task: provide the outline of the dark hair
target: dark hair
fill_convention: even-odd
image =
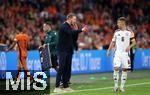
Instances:
[[[126,18],[125,17],[121,17],[119,18],[118,19],[118,20],[123,21],[125,21],[126,24]]]
[[[20,26],[16,26],[16,28],[19,32],[23,32],[23,27],[19,25]]]
[[[72,17],[77,16],[73,13],[70,13],[67,15],[67,19],[72,18]]]
[[[49,21],[47,21],[44,23],[51,26],[52,23]]]

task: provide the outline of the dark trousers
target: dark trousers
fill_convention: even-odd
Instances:
[[[59,68],[58,72],[56,76],[56,87],[59,87],[60,83],[61,79],[62,81],[64,89],[65,88],[69,87],[68,83],[70,80],[71,76],[71,72],[72,58],[72,53],[63,52],[59,52],[58,55],[59,64]]]
[[[131,71],[135,70],[134,69],[134,57],[135,53],[134,55],[132,48],[130,51],[130,55],[131,65]]]
[[[59,68],[58,66],[57,57],[57,55],[51,55],[52,69],[53,67],[56,71],[57,73]]]

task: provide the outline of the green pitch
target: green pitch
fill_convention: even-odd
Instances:
[[[150,95],[150,70],[142,70],[144,71],[139,71],[129,72],[128,75],[128,79],[126,83],[125,89],[126,91],[122,93],[123,92],[119,92],[115,93],[112,91],[113,86],[112,73],[113,72],[109,73],[101,73],[86,75],[76,75],[72,76],[72,80],[71,81],[72,83],[71,88],[75,90],[74,92],[66,93],[56,94],[58,93],[53,93],[54,86],[55,80],[55,78],[51,78],[51,94],[49,95]]]

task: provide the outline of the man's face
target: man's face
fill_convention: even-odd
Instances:
[[[118,28],[123,28],[125,25],[125,21],[119,20],[118,19],[117,24]]]
[[[76,16],[74,16],[70,19],[72,24],[76,23],[77,19]]]
[[[45,23],[43,25],[43,31],[47,32],[51,30],[51,26]]]

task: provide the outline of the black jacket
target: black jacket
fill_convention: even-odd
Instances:
[[[63,23],[61,27],[59,32],[58,33],[58,45],[57,46],[58,52],[62,52],[73,53],[73,51],[76,47],[76,43],[78,34],[83,31],[81,30],[73,30],[70,25],[66,22],[64,23]]]

